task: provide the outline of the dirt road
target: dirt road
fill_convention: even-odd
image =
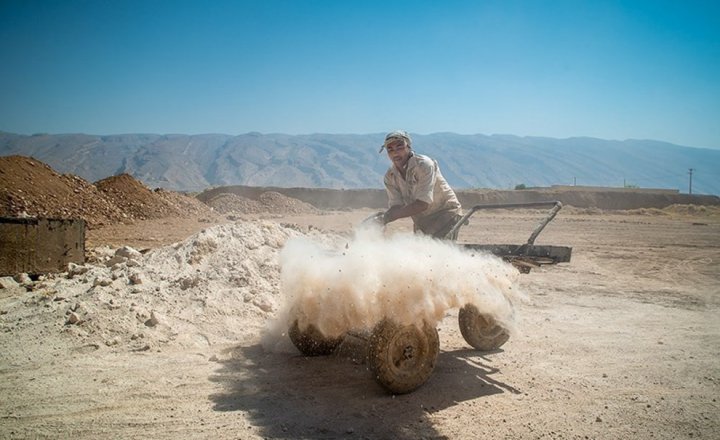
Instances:
[[[44,313],[63,301],[61,292],[0,290],[0,438],[62,438],[365,439],[643,439],[720,438],[720,215],[716,212],[641,211],[617,214],[564,209],[536,242],[574,247],[570,264],[543,267],[519,278],[530,300],[517,306],[520,332],[498,352],[482,353],[469,349],[458,329],[455,309],[439,325],[441,353],[433,377],[412,394],[391,396],[373,381],[365,366],[343,357],[305,358],[297,354],[264,352],[260,344],[260,325],[252,320],[233,342],[185,344],[172,343],[186,327],[175,325],[164,343],[161,337],[146,346],[120,343],[96,344],[72,336],[75,327],[63,321],[43,322]],[[460,241],[475,243],[523,243],[538,220],[537,211],[478,213],[461,232]],[[172,223],[137,223],[106,235],[99,229],[87,237],[95,246],[111,240],[156,247],[186,238],[173,236]],[[363,210],[291,217],[271,217],[263,221],[297,225],[298,230],[318,229],[345,233],[369,213]],[[215,332],[221,332],[225,316],[216,311],[215,320]],[[192,221],[189,229],[198,230],[210,226]],[[395,232],[409,227],[403,223],[392,226]]]

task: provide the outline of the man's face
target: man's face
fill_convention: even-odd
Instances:
[[[403,168],[407,162],[410,156],[411,150],[407,145],[406,141],[401,138],[397,138],[399,139],[394,139],[386,145],[387,154],[392,163],[398,168]]]

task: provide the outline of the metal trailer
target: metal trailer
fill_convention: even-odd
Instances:
[[[338,338],[327,338],[312,325],[301,329],[296,319],[291,326],[288,333],[293,343],[304,356],[329,355],[336,351],[346,338],[352,339],[362,347],[362,359],[367,362],[375,380],[393,395],[411,392],[426,382],[433,372],[439,353],[439,339],[437,329],[426,322],[407,325],[401,325],[387,317],[368,329],[352,331]],[[522,209],[551,207],[550,211],[537,225],[526,242],[521,244],[458,244],[466,248],[491,253],[510,263],[522,273],[529,273],[531,269],[546,265],[570,262],[572,248],[564,246],[534,245],[535,241],[544,228],[553,220],[562,207],[562,203],[558,201],[545,202],[474,205],[451,229],[444,239],[456,241],[460,228],[467,224],[471,216],[479,210],[492,209]],[[481,351],[497,350],[510,338],[509,332],[488,313],[484,313],[471,303],[459,309],[458,321],[461,332],[466,342],[474,348]],[[383,213],[379,213],[365,220],[371,221]]]

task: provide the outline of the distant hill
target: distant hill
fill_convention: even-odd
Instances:
[[[126,173],[150,187],[182,191],[200,191],[211,187],[232,185],[344,189],[381,188],[383,175],[389,164],[385,154],[377,154],[384,134],[327,134],[295,135],[250,133],[234,136],[220,134],[182,135],[131,134],[102,136],[80,134],[36,135],[30,136],[0,132],[0,156],[15,155],[31,156],[46,163],[59,172],[74,174],[92,182],[111,176]],[[530,187],[569,185],[671,189],[688,192],[690,179],[689,170],[693,168],[692,189],[694,194],[720,194],[720,150],[686,147],[652,140],[633,140],[617,141],[588,138],[561,139],[504,135],[462,135],[451,133],[435,133],[427,135],[413,135],[413,147],[418,153],[430,155],[439,161],[443,173],[452,186],[459,189],[511,189],[520,184]]]

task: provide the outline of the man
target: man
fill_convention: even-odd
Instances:
[[[380,150],[385,149],[392,164],[384,176],[384,183],[388,194],[389,206],[383,217],[384,224],[403,218],[411,217],[414,224],[414,230],[438,238],[444,238],[461,217],[461,206],[456,195],[442,175],[436,161],[426,156],[415,153],[412,149],[412,140],[407,132],[400,130],[388,133]],[[453,239],[457,237],[446,237]]]

